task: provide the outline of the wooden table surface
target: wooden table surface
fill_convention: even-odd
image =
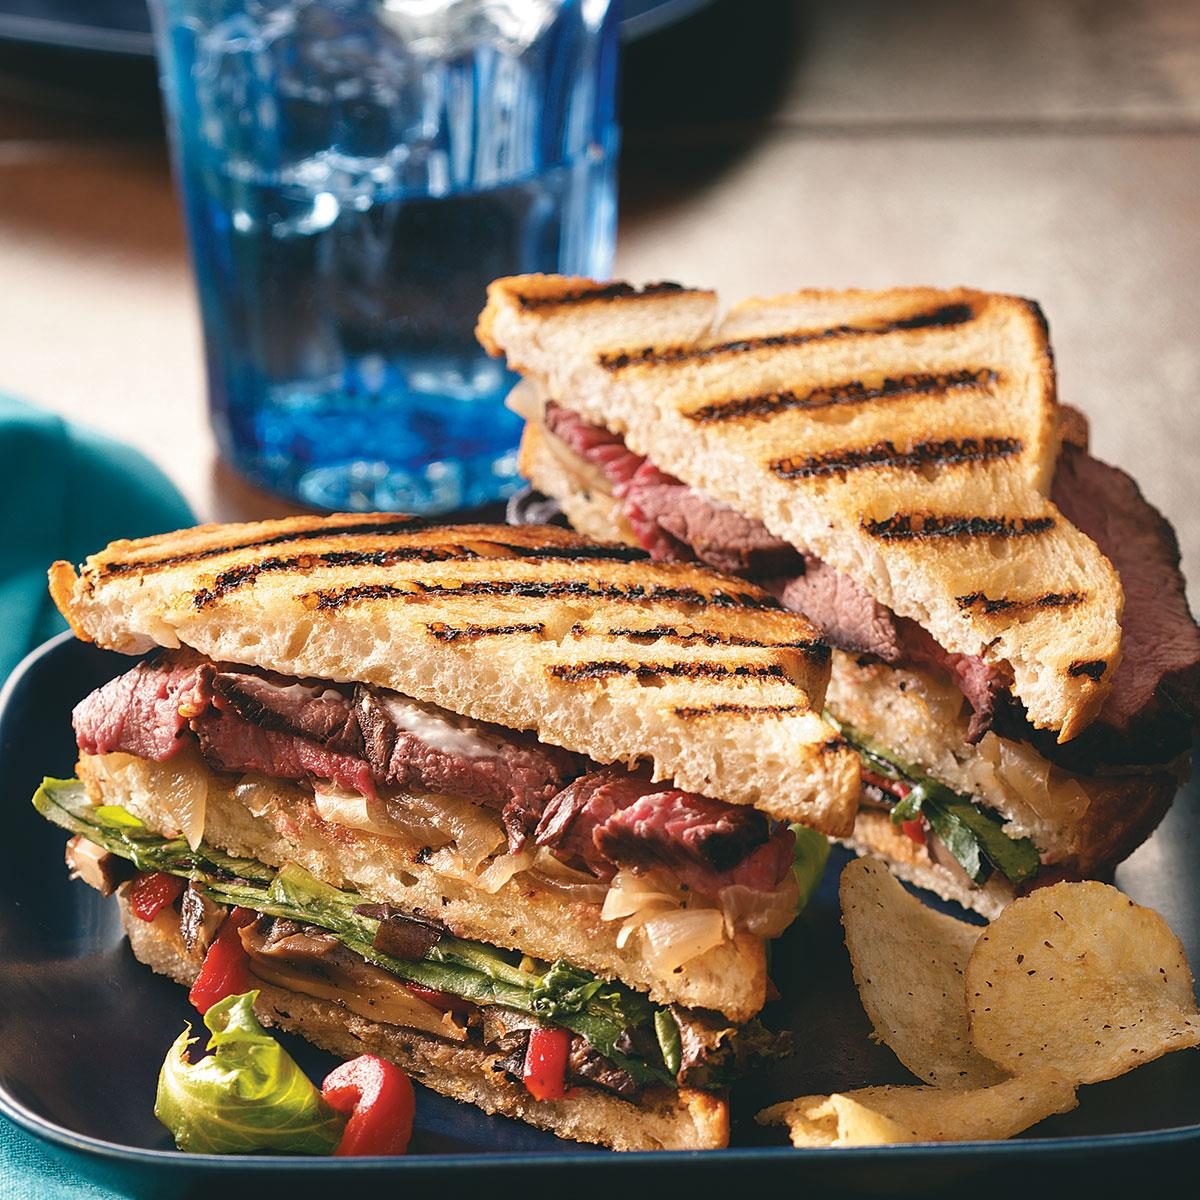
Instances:
[[[1095,452],[1133,472],[1179,531],[1194,607],[1200,606],[1200,415],[1200,5],[1189,0],[1147,2],[892,0],[724,0],[683,26],[634,45],[627,55],[618,274],[637,279],[672,278],[715,286],[729,299],[810,285],[967,284],[1035,296],[1050,317],[1062,398],[1089,412]],[[230,519],[284,512],[288,506],[248,486],[217,462],[206,420],[199,331],[187,260],[147,64],[0,48],[0,388],[135,443],[164,467],[204,517]]]

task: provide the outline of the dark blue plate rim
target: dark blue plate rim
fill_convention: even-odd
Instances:
[[[641,1151],[610,1155],[603,1161],[605,1169],[663,1161],[665,1154],[680,1162],[763,1164],[780,1162],[871,1163],[894,1161],[948,1161],[990,1154],[1009,1159],[1049,1159],[1100,1154],[1110,1156],[1142,1149],[1193,1146],[1200,1151],[1200,1124],[1161,1129],[1067,1137],[989,1141],[915,1143],[896,1146],[797,1149],[789,1146],[731,1148],[701,1151]],[[0,1113],[28,1132],[52,1144],[112,1162],[150,1166],[175,1166],[206,1171],[241,1170],[268,1171],[302,1168],[306,1171],[421,1171],[438,1168],[471,1169],[533,1169],[576,1164],[596,1169],[598,1161],[594,1154],[575,1153],[565,1141],[562,1154],[490,1153],[486,1155],[432,1154],[398,1158],[372,1157],[349,1159],[272,1155],[208,1155],[133,1147],[79,1133],[35,1114],[0,1085]],[[75,636],[66,630],[33,650],[18,664],[0,690],[0,711],[4,710],[23,677],[44,657]]]

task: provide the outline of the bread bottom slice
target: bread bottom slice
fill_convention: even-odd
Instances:
[[[690,1089],[648,1089],[634,1102],[594,1088],[579,1088],[569,1097],[555,1101],[536,1101],[522,1085],[511,1082],[498,1067],[499,1057],[478,1046],[451,1044],[424,1033],[365,1019],[328,1000],[311,997],[261,981],[255,1010],[262,1023],[298,1034],[320,1048],[347,1060],[368,1052],[397,1064],[416,1080],[435,1091],[486,1111],[515,1118],[566,1139],[606,1146],[619,1151],[717,1149],[728,1144],[728,1107],[724,1097]],[[155,971],[189,987],[199,971],[199,961],[185,952],[174,911],[168,908],[150,923],[133,916],[122,887],[118,894],[122,922],[135,958]]]

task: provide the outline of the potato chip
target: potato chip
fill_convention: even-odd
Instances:
[[[907,892],[879,859],[855,860],[843,869],[840,887],[843,926],[860,997],[877,1037],[890,1047],[903,1064],[924,1081],[940,1087],[985,1087],[1007,1076],[974,1048],[969,1035],[964,970],[981,929],[932,910]]]
[[[1051,1070],[1083,1084],[1112,1078],[1168,1052],[1200,1043],[1200,1018],[1184,949],[1158,913],[1138,905],[1114,887],[1094,882],[1056,884],[1014,902],[981,934],[965,972],[972,1038],[978,1050],[1015,1074],[1031,1068]]]
[[[757,1115],[758,1123],[787,1125],[794,1147],[840,1147],[922,1142],[1000,1140],[1011,1137],[1051,1115],[1071,1110],[1077,1104],[1074,1086],[1053,1074],[1042,1072],[981,1088],[955,1089],[914,1086],[868,1087],[842,1094],[804,1097],[767,1108]]]

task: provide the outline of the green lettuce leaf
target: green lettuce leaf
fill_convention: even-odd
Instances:
[[[800,824],[793,824],[789,825],[795,837],[793,869],[799,888],[798,912],[802,911],[810,902],[820,883],[830,852],[830,844],[826,837],[818,832]]]
[[[220,1154],[271,1151],[323,1155],[332,1153],[340,1139],[345,1119],[326,1105],[317,1089],[278,1042],[262,1028],[253,1011],[257,991],[224,998],[208,1010],[203,1020],[211,1035],[207,1048],[212,1053],[192,1063],[187,1049],[196,1042],[189,1024],[171,1047],[160,1072],[154,1110],[156,1117],[170,1130],[180,1151]]]

